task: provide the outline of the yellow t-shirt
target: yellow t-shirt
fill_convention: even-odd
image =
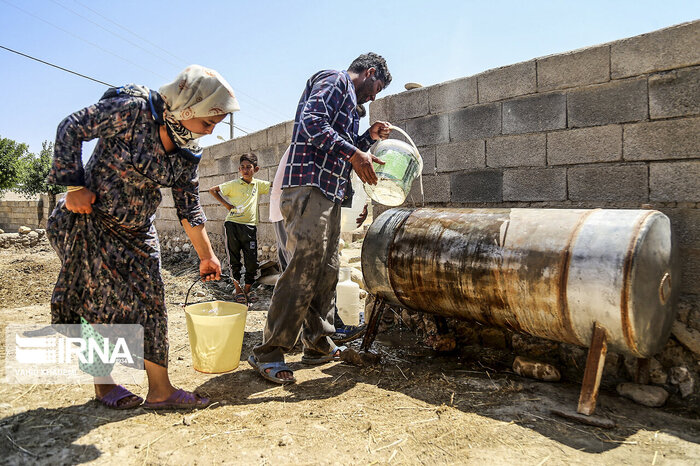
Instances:
[[[270,189],[270,182],[253,178],[251,182],[247,183],[241,178],[219,185],[221,194],[227,198],[234,208],[230,210],[225,220],[237,223],[256,226],[258,223],[258,203],[260,195],[268,193]]]

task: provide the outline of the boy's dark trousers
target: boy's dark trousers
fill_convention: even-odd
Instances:
[[[240,258],[241,251],[243,252],[243,256],[245,267],[245,283],[250,285],[254,282],[257,271],[257,245],[256,236],[257,230],[256,226],[247,225],[229,221],[224,222],[231,277],[240,282],[242,265]]]

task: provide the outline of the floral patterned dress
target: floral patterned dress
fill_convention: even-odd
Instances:
[[[159,127],[162,122],[163,100],[152,90],[148,98],[134,97],[110,89],[98,103],[70,115],[58,127],[53,163],[48,179],[50,183],[61,185],[84,185],[97,195],[92,214],[75,214],[66,209],[62,200],[48,219],[47,232],[50,241],[63,263],[51,300],[51,317],[54,324],[79,324],[81,316],[91,324],[141,324],[144,328],[144,358],[167,368],[168,359],[167,318],[160,267],[160,247],[154,223],[156,210],[161,200],[160,188],[170,186],[179,218],[188,220],[192,227],[207,221],[199,203],[198,160],[185,152],[166,154],[159,135]],[[82,141],[100,138],[88,164],[83,168],[81,158]]]

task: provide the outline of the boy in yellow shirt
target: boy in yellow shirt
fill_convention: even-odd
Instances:
[[[257,297],[251,289],[257,272],[257,244],[258,204],[260,195],[268,193],[271,186],[270,182],[253,178],[254,174],[259,171],[257,155],[250,153],[241,155],[238,169],[240,177],[209,189],[209,191],[220,204],[227,208],[229,212],[224,223],[227,249],[229,255],[230,271],[232,278],[240,282],[241,276],[241,263],[240,256],[242,251],[245,268],[245,288],[241,289],[235,281],[236,289],[235,302],[244,303],[247,295],[249,302],[257,302]]]

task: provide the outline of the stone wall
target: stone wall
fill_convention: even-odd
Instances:
[[[206,227],[216,254],[223,262],[226,256],[225,251],[223,225],[227,212],[207,191],[212,187],[238,177],[238,168],[239,158],[243,153],[252,152],[258,156],[260,170],[254,177],[264,180],[272,181],[281,158],[291,140],[293,122],[288,121],[254,133],[205,148],[199,168],[200,182],[200,197],[203,208],[208,219]],[[170,189],[162,189],[163,200],[156,214],[156,224],[164,251],[168,252],[177,247],[182,249],[188,241],[177,217]],[[258,240],[259,246],[259,260],[274,257],[275,235],[269,220],[269,194],[261,196],[259,210]]]
[[[0,229],[6,232],[17,232],[21,226],[26,226],[30,228],[45,228],[47,219],[49,214],[48,207],[48,195],[43,195],[28,199],[14,193],[5,193],[0,200]]]

